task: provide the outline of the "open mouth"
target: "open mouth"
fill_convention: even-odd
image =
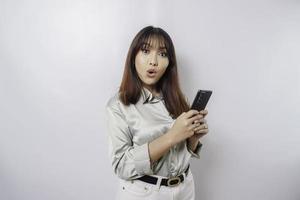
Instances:
[[[147,76],[151,78],[155,77],[157,72],[154,70],[147,70]]]
[[[152,69],[147,70],[147,73],[150,74],[156,74],[157,73],[156,70]]]

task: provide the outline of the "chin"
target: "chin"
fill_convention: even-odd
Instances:
[[[152,86],[156,84],[156,82],[143,82],[147,85]]]
[[[153,85],[157,83],[156,79],[155,81],[151,80],[153,81],[146,80],[143,80],[143,83],[147,85]]]

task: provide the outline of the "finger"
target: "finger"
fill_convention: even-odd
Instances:
[[[207,123],[207,120],[204,118],[203,118],[199,120],[199,123],[202,124]]]
[[[198,120],[196,120],[192,123],[198,123],[202,124],[207,123],[206,119],[202,118]]]
[[[188,128],[189,131],[194,131],[197,127],[201,126],[200,123],[194,123],[196,124],[191,124]]]
[[[198,119],[193,122],[194,123],[200,123],[201,125],[203,117],[202,119]]]
[[[209,131],[209,129],[203,129],[199,130],[193,132],[196,134],[203,134],[203,135],[208,133]]]
[[[200,114],[207,115],[208,113],[207,109],[203,109],[205,110],[201,110],[200,113]]]
[[[194,131],[195,129],[195,131],[204,129],[208,129],[208,125],[205,123],[206,124],[202,124],[199,126],[195,127]]]
[[[205,124],[201,124],[202,129],[208,129],[208,127],[207,123],[203,123]]]
[[[203,119],[204,118],[207,116],[208,112],[207,110],[201,110],[199,113],[203,115]]]
[[[200,138],[207,134],[209,132],[198,132],[200,133],[194,132],[194,136],[198,138]]]
[[[187,120],[188,125],[189,124],[196,123],[194,121],[198,120],[196,121],[198,121],[202,119],[203,117],[203,115],[199,114],[198,114],[194,116],[188,119]]]
[[[199,114],[199,111],[197,110],[192,110],[194,109],[188,111],[188,113],[187,111],[185,115],[186,119],[193,117],[195,115]]]

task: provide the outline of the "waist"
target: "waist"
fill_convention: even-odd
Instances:
[[[159,179],[160,181],[159,185],[167,186],[171,187],[176,186],[183,182],[187,176],[189,171],[189,166],[188,166],[185,171],[181,174],[177,176],[173,177],[164,177],[156,175],[145,175],[141,177],[137,178],[137,180],[140,180],[144,182],[156,185],[158,183]]]

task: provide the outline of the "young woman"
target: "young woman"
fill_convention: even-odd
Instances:
[[[191,200],[195,198],[195,193],[193,176],[189,167],[190,157],[198,158],[201,146],[199,139],[209,131],[205,118],[207,110],[199,111],[191,110],[189,105],[180,89],[174,47],[170,37],[163,29],[149,26],[142,29],[134,38],[128,52],[122,82],[118,92],[109,100],[106,106],[109,136],[110,152],[112,167],[120,182],[116,199],[123,200],[151,199],[156,200],[161,199],[165,200],[170,199]]]

